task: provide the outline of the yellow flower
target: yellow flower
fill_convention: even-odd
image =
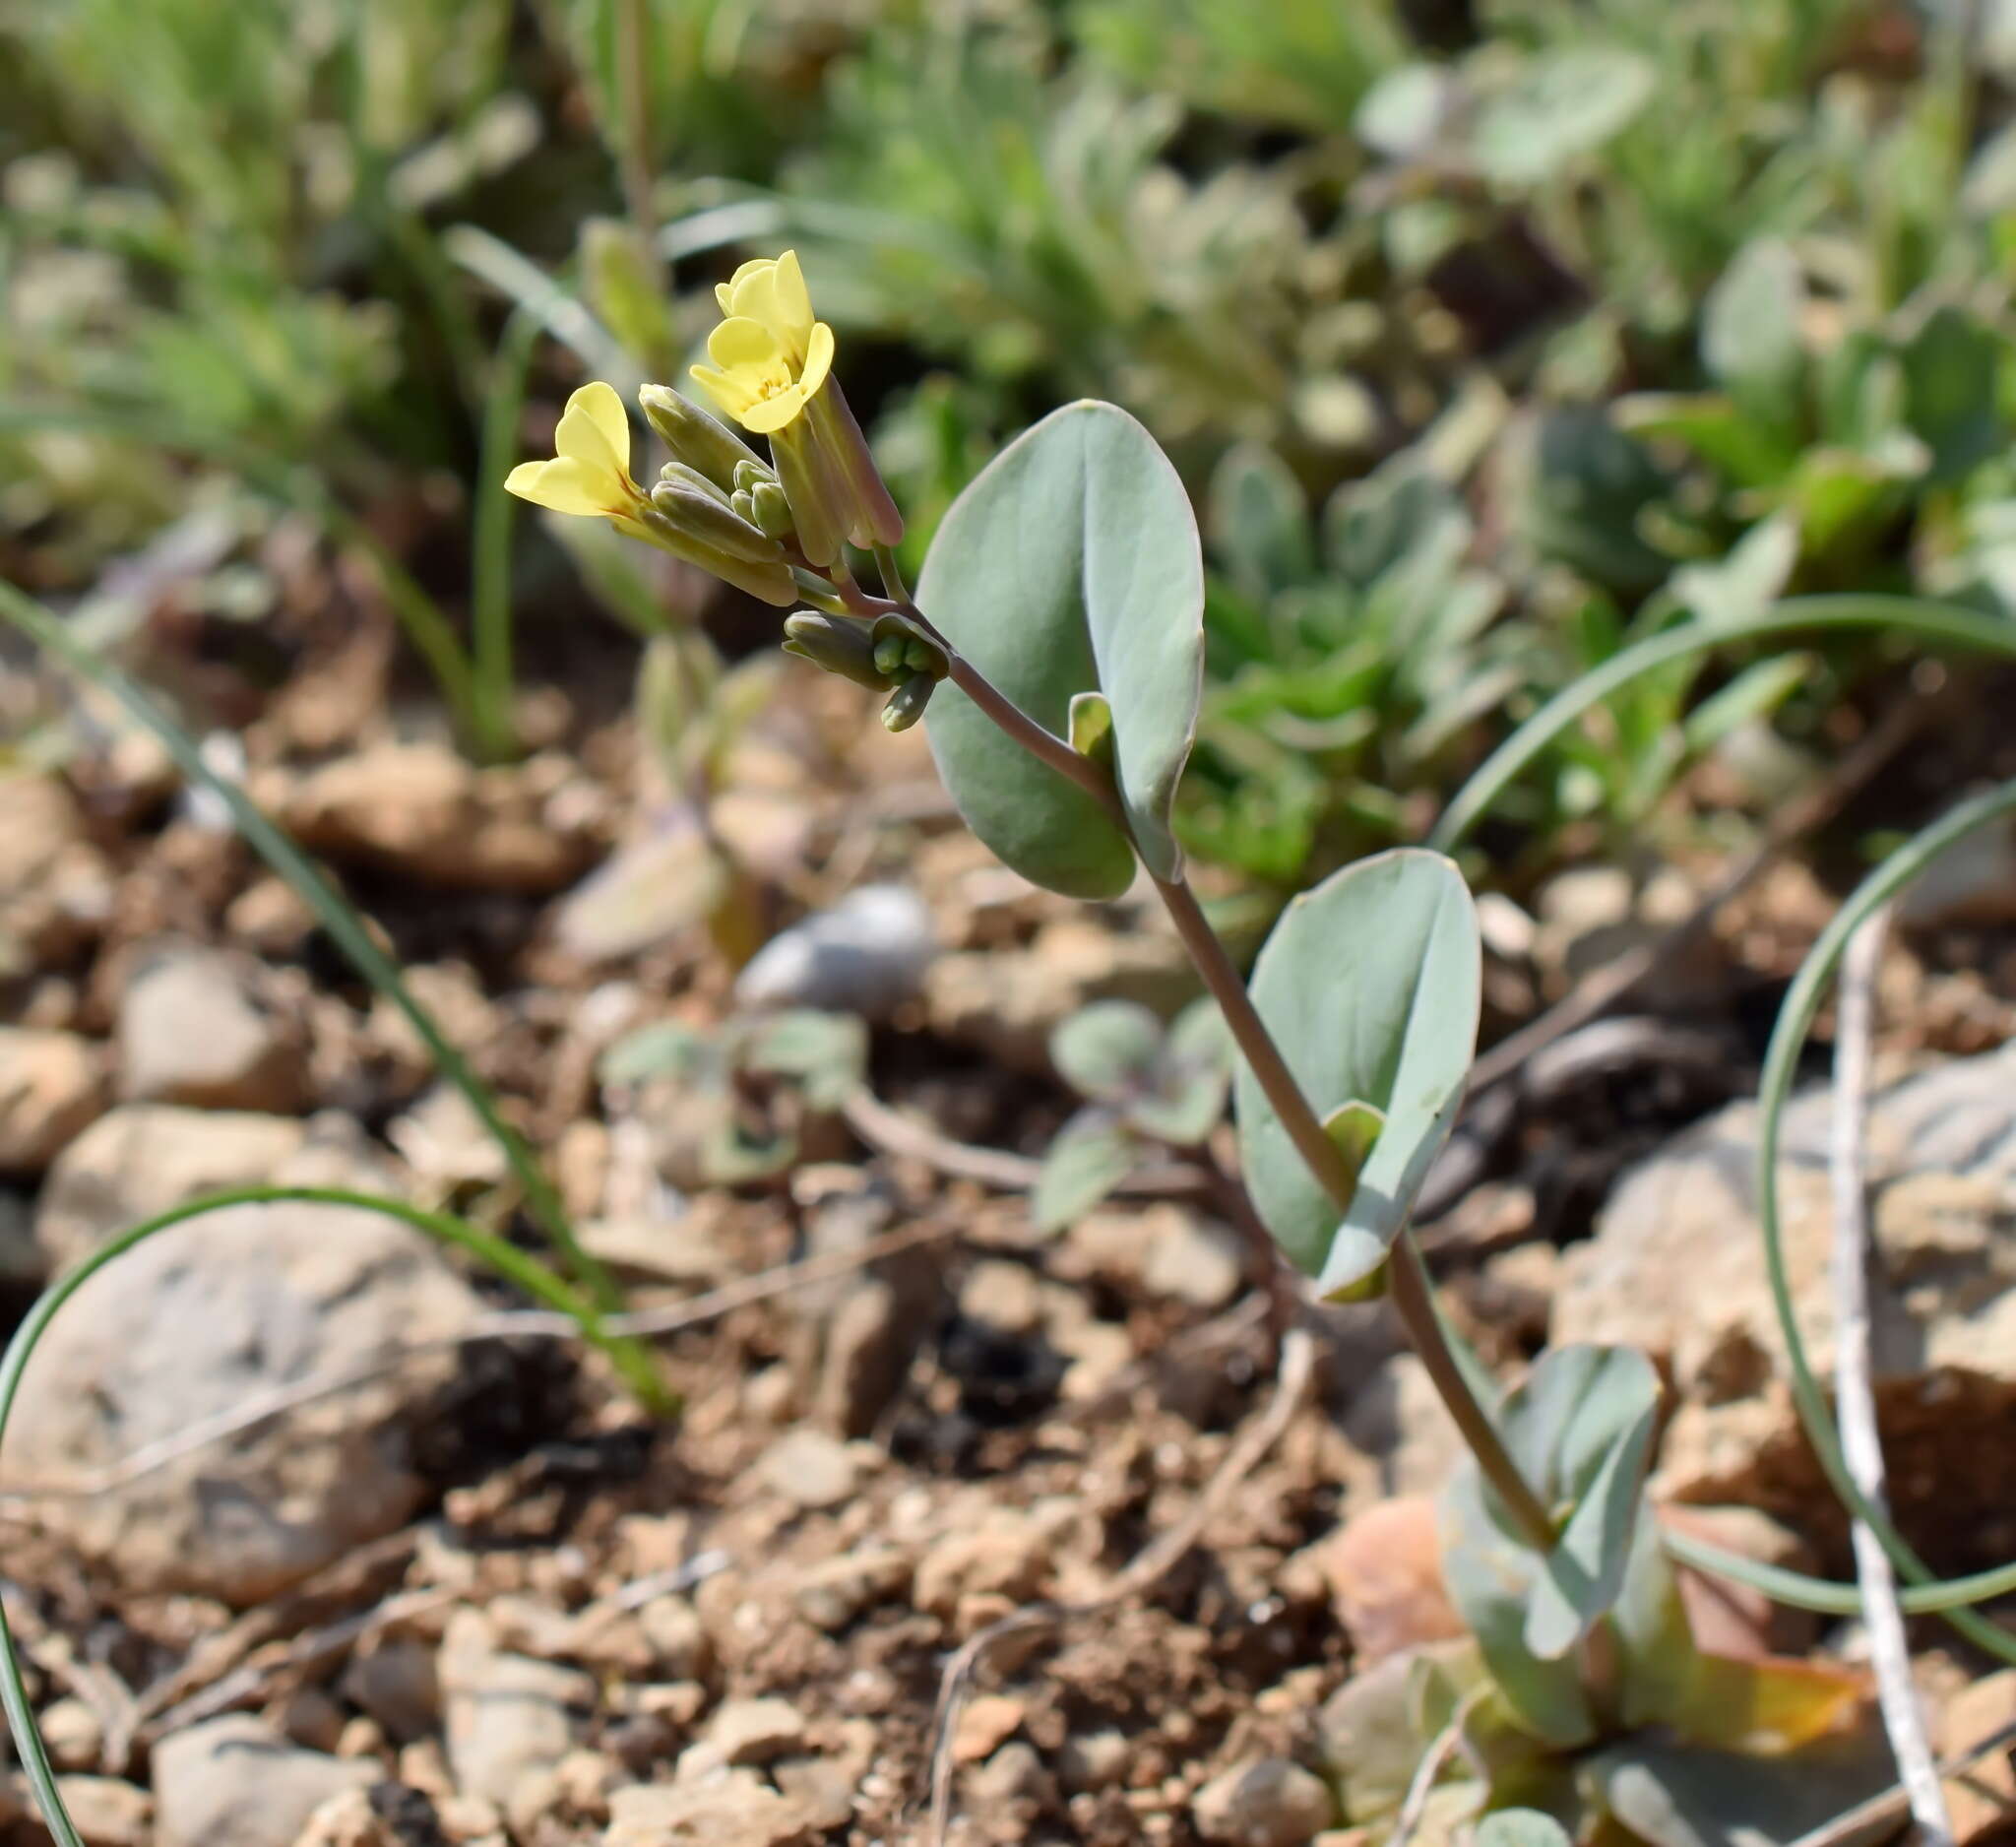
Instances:
[[[770,332],[791,367],[804,371],[817,327],[795,250],[788,250],[776,259],[757,259],[742,264],[727,284],[717,285],[716,293],[724,318],[747,318],[758,322]]]
[[[831,326],[815,320],[808,293],[794,250],[776,258],[743,263],[728,283],[717,286],[717,297],[724,318],[708,342],[712,366],[694,366],[692,375],[724,411],[752,432],[769,433],[783,429],[798,417],[826,382],[835,352]]]
[[[709,339],[708,350],[713,366],[694,365],[692,375],[721,409],[753,433],[774,433],[794,422],[827,380],[834,354],[834,337],[827,323],[812,323],[803,360],[795,363],[773,330],[754,318],[735,316],[722,322]]]
[[[611,386],[598,380],[579,388],[570,397],[555,432],[555,458],[519,464],[506,478],[507,491],[561,513],[605,517],[633,537],[650,538],[640,515],[651,503],[629,474],[630,427],[621,400]]]

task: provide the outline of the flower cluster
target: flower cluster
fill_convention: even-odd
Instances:
[[[835,341],[831,326],[816,319],[796,254],[745,263],[717,292],[723,318],[708,341],[708,363],[692,366],[691,376],[724,415],[770,444],[768,463],[722,421],[665,385],[646,384],[639,393],[642,413],[673,457],[647,492],[631,475],[631,431],[620,398],[607,383],[592,382],[573,393],[556,429],[554,458],[518,465],[504,483],[512,493],[561,513],[605,518],[620,532],[665,550],[777,606],[836,594],[820,573],[842,560],[845,546],[889,547],[901,541],[903,523],[833,371]],[[887,614],[872,622],[836,607],[824,614],[790,618],[786,646],[847,676],[893,691],[884,721],[898,731],[914,722],[948,664],[946,653],[911,622],[892,633]]]
[[[664,385],[646,385],[640,407],[673,456],[649,493],[631,477],[629,424],[614,389],[598,381],[574,393],[556,430],[554,459],[519,465],[505,482],[511,492],[559,512],[606,518],[620,531],[684,557],[779,606],[796,600],[793,565],[824,569],[841,557],[843,545],[889,546],[901,540],[903,524],[832,370],[836,343],[830,325],[816,320],[796,255],[788,251],[777,259],[747,262],[717,292],[724,317],[708,342],[709,363],[693,366],[692,377],[725,415],[771,444],[768,464],[718,419]]]

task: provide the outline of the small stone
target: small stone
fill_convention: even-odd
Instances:
[[[613,1791],[610,1800],[611,1820],[602,1847],[807,1847],[813,1836],[808,1818],[798,1805],[746,1770],[730,1770],[698,1784],[639,1785]]]
[[[1055,1025],[1097,998],[1123,998],[1137,1001],[1163,1017],[1171,1017],[1197,990],[1197,979],[1174,933],[1155,927],[1121,933],[1074,919],[1046,925],[1028,949],[995,949],[938,957],[925,976],[925,1009],[933,1033],[954,1043],[970,1046],[1020,1071],[1049,1075],[1048,1038]]]
[[[343,1790],[323,1801],[312,1814],[295,1842],[295,1847],[403,1847],[375,1813],[370,1792],[361,1787]]]
[[[953,1734],[950,1748],[953,1761],[961,1765],[978,1762],[992,1755],[1023,1724],[1026,1709],[1021,1701],[1005,1695],[987,1694],[971,1699],[962,1712]]]
[[[54,1766],[63,1771],[80,1771],[97,1764],[103,1745],[103,1728],[97,1714],[87,1702],[75,1696],[66,1696],[49,1703],[38,1715],[43,1741]]]
[[[976,1263],[964,1281],[959,1294],[960,1314],[1010,1335],[1027,1335],[1036,1332],[1042,1322],[1042,1300],[1040,1279],[1029,1266],[1001,1259],[987,1259]]]
[[[342,1740],[346,1722],[346,1714],[322,1688],[304,1684],[287,1696],[281,1713],[281,1728],[289,1740],[305,1748],[329,1753],[336,1752]]]
[[[298,1043],[256,995],[247,966],[229,954],[187,943],[154,951],[130,974],[118,1008],[117,1045],[121,1091],[129,1100],[290,1114],[305,1104],[305,1067]]]
[[[508,1814],[516,1786],[529,1772],[556,1765],[575,1745],[576,1711],[594,1708],[597,1683],[579,1671],[497,1650],[490,1624],[481,1612],[463,1608],[450,1619],[439,1657],[449,1763],[459,1789],[494,1803]]]
[[[232,1714],[170,1735],[155,1747],[152,1757],[158,1847],[291,1847],[313,1813],[330,1796],[379,1780],[379,1766],[293,1748],[256,1718]]]
[[[207,1192],[273,1181],[306,1143],[308,1128],[298,1119],[231,1112],[209,1113],[160,1105],[125,1105],[102,1116],[67,1145],[50,1169],[38,1205],[34,1233],[53,1271],[66,1270],[122,1228]]]
[[[146,1791],[120,1779],[99,1776],[68,1775],[57,1777],[57,1789],[86,1847],[147,1847],[153,1837],[154,1798]]]
[[[1245,1285],[1248,1263],[1246,1248],[1232,1229],[1216,1221],[1200,1219],[1178,1207],[1166,1205],[1152,1212],[1153,1229],[1143,1268],[1142,1283],[1151,1294],[1179,1300],[1206,1311],[1221,1309],[1236,1298]]]
[[[1377,1502],[1311,1549],[1330,1588],[1339,1617],[1351,1638],[1354,1664],[1360,1671],[1386,1657],[1467,1632],[1452,1605],[1442,1579],[1436,1503],[1422,1495]]]
[[[1035,1823],[1055,1804],[1055,1791],[1036,1750],[1027,1741],[1015,1740],[1004,1745],[983,1763],[965,1773],[965,1806],[974,1816],[985,1816],[991,1841],[1019,1842],[1027,1839]]]
[[[1040,1594],[1050,1567],[1050,1544],[1045,1534],[1027,1517],[1004,1509],[989,1523],[974,1530],[951,1533],[935,1543],[917,1565],[914,1596],[918,1608],[965,1627],[960,1616],[974,1599],[1004,1600],[1011,1605],[1029,1601]]]
[[[1271,1758],[1233,1767],[1204,1786],[1192,1802],[1192,1817],[1202,1837],[1222,1847],[1306,1847],[1334,1819],[1334,1804],[1328,1787],[1311,1772],[1287,1759]]]
[[[646,1602],[636,1613],[636,1621],[651,1650],[658,1678],[673,1681],[701,1680],[711,1665],[711,1645],[704,1625],[688,1598],[667,1592]]]
[[[805,1736],[805,1722],[797,1710],[786,1700],[774,1697],[733,1699],[723,1703],[710,1722],[702,1743],[729,1766],[761,1765],[800,1748]]]
[[[1066,1787],[1076,1792],[1119,1785],[1132,1749],[1125,1735],[1113,1729],[1087,1733],[1071,1733],[1066,1739],[1058,1755],[1059,1774]]]
[[[2006,1830],[2016,1819],[2016,1771],[2007,1746],[1979,1759],[1967,1771],[1946,1781],[1944,1791],[1956,1847],[2006,1837]],[[1955,1756],[2016,1720],[2016,1670],[2002,1669],[1971,1684],[1948,1700],[1939,1718],[1938,1741],[1942,1756]]]
[[[383,1640],[369,1653],[353,1653],[341,1681],[344,1695],[377,1721],[389,1739],[402,1746],[434,1731],[440,1719],[441,1693],[433,1649],[414,1638],[397,1637]]]
[[[816,1627],[829,1634],[841,1632],[872,1606],[901,1596],[912,1579],[911,1560],[901,1551],[888,1548],[869,1548],[829,1559],[803,1574],[792,1593],[796,1610]]]
[[[852,1497],[859,1484],[860,1465],[846,1444],[809,1425],[788,1433],[772,1445],[756,1465],[756,1479],[771,1493],[781,1496],[802,1511],[835,1507]]]
[[[103,1113],[107,1100],[107,1086],[99,1053],[90,1042],[73,1033],[0,1027],[0,1172],[28,1176],[39,1175]]]
[[[882,884],[858,888],[828,910],[812,914],[771,939],[743,968],[734,986],[736,1002],[749,1007],[802,1007],[851,1012],[872,1021],[884,1020],[917,993],[937,947],[928,910],[916,894],[904,885]]]
[[[340,860],[371,862],[434,886],[532,895],[551,894],[578,877],[598,851],[589,826],[595,817],[555,798],[578,772],[559,757],[535,758],[521,765],[478,771],[445,745],[378,744],[334,760],[302,780],[281,804],[284,824],[306,846]]]

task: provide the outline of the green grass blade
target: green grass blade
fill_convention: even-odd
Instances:
[[[536,319],[521,308],[510,317],[499,346],[482,424],[480,462],[475,501],[472,576],[472,678],[479,739],[485,754],[499,759],[515,754],[513,625],[511,602],[511,541],[517,501],[502,485],[515,461],[531,361],[540,330]]]
[[[1629,647],[1553,697],[1486,758],[1445,809],[1425,844],[1452,854],[1515,779],[1570,725],[1620,688],[1671,662],[1737,643],[1831,628],[1889,629],[1962,649],[2016,656],[2016,621],[1912,598],[1867,595],[1837,595],[1785,600],[1751,620],[1723,624],[1690,623],[1661,633]]]

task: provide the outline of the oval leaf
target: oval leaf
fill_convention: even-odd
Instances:
[[[1203,573],[1195,518],[1176,473],[1142,425],[1112,406],[1085,401],[1056,412],[1007,447],[959,497],[939,529],[919,581],[919,603],[951,642],[1015,704],[1058,736],[1069,736],[1074,696],[1102,692],[1110,707],[1115,783],[1139,855],[1157,876],[1173,878],[1182,865],[1169,821],[1177,783],[1195,737],[1203,663]],[[1133,853],[1120,829],[1085,792],[1012,743],[950,682],[941,685],[925,725],[946,788],[970,826],[1001,860],[1037,883],[1078,898],[1115,897],[1133,877]]]
[[[1460,1106],[1480,1021],[1481,953],[1475,906],[1452,861],[1423,850],[1402,849],[1358,861],[1291,903],[1260,954],[1251,983],[1252,996],[1298,1083],[1321,1118],[1333,1118],[1348,1105],[1385,1116],[1360,1164],[1354,1199],[1342,1213],[1307,1168],[1242,1060],[1236,1073],[1235,1106],[1244,1173],[1259,1214],[1286,1254],[1332,1295],[1348,1290],[1383,1263]]]
[[[1040,1232],[1060,1231],[1102,1202],[1130,1173],[1136,1161],[1136,1142],[1127,1128],[1104,1110],[1087,1109],[1063,1125],[1045,1153],[1031,1202],[1031,1215]]]
[[[1487,1815],[1479,1822],[1475,1836],[1475,1847],[1570,1847],[1569,1835],[1554,1817],[1535,1810],[1511,1809]]]
[[[1091,1002],[1058,1024],[1049,1040],[1050,1056],[1061,1077],[1083,1096],[1098,1102],[1120,1102],[1148,1084],[1163,1047],[1164,1029],[1160,1017],[1138,1002],[1115,998]]]

